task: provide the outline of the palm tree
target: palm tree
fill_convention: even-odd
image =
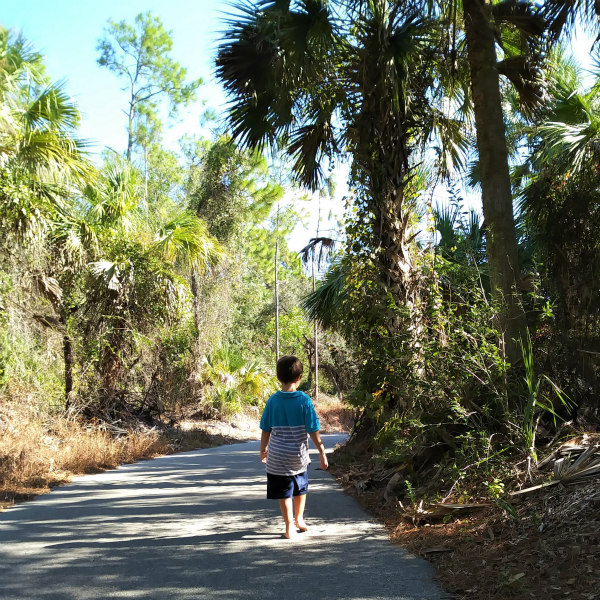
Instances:
[[[493,293],[502,305],[500,326],[505,332],[506,351],[511,362],[518,360],[520,353],[518,339],[525,339],[525,317],[518,297],[519,265],[504,118],[503,114],[500,75],[506,76],[518,89],[525,106],[534,104],[539,99],[540,89],[535,85],[527,85],[527,81],[535,80],[536,42],[543,32],[543,21],[532,2],[506,2],[496,3],[491,0],[463,0],[462,5],[466,47],[471,79],[471,89],[476,128],[484,215],[486,226],[486,250]],[[508,26],[509,43],[504,43],[500,31]],[[498,61],[498,41],[505,60]]]
[[[65,388],[67,397],[72,388],[72,348],[67,326],[64,292],[64,282],[58,279],[58,264],[73,263],[75,255],[82,257],[83,242],[92,244],[93,233],[88,224],[70,214],[70,200],[78,186],[92,175],[93,169],[85,153],[86,144],[76,136],[80,114],[61,84],[50,84],[45,76],[40,54],[34,52],[22,36],[15,36],[0,27],[0,173],[0,227],[3,231],[3,240],[9,240],[14,234],[21,242],[24,236],[33,236],[38,250],[44,248],[45,233],[50,232],[48,239],[50,254],[55,260],[60,253],[60,262],[49,261],[46,269],[37,274],[38,289],[54,306],[58,315],[58,325],[63,335],[63,350],[65,362]],[[61,272],[66,277],[71,277],[73,270],[68,268]],[[55,323],[54,319],[44,319],[46,326]]]
[[[501,327],[505,331],[506,349],[513,361],[521,355],[516,341],[524,334],[524,315],[516,292],[519,268],[502,103],[500,76],[505,76],[520,92],[523,107],[530,107],[540,98],[540,86],[529,84],[536,76],[535,60],[544,23],[533,2],[471,0],[446,2],[373,0],[332,3],[323,1],[271,2],[261,1],[255,6],[246,1],[238,6],[240,16],[231,20],[228,40],[220,49],[216,69],[232,98],[229,117],[233,138],[255,148],[283,140],[292,159],[297,180],[313,189],[319,186],[324,160],[346,149],[353,159],[352,184],[359,192],[356,203],[372,216],[371,229],[377,250],[376,259],[384,283],[398,298],[408,298],[411,263],[409,213],[406,209],[404,187],[410,168],[410,155],[419,138],[428,140],[432,122],[439,116],[431,107],[440,85],[448,81],[446,76],[462,74],[463,49],[469,66],[471,98],[463,97],[465,109],[474,109],[487,240],[486,248],[494,294],[501,307]],[[461,152],[461,144],[452,143],[451,132],[457,133],[457,123],[448,120],[446,130],[436,132],[441,143],[440,158],[446,158],[449,149]],[[417,19],[414,14],[427,15],[442,26],[440,35],[431,20]],[[432,50],[437,44],[446,49],[445,58]]]
[[[261,0],[257,3],[243,2],[237,6],[238,14],[230,20],[228,38],[220,48],[217,61],[217,73],[232,98],[228,117],[232,137],[241,145],[261,149],[281,142],[292,162],[293,175],[299,183],[313,190],[320,188],[325,176],[326,163],[344,155],[352,157],[352,185],[356,192],[356,205],[365,217],[370,234],[371,256],[377,265],[382,283],[398,300],[412,302],[415,291],[412,282],[411,207],[405,191],[411,167],[411,152],[419,137],[427,137],[421,123],[428,122],[428,90],[432,81],[430,70],[432,22],[418,17],[402,3],[378,0],[333,3],[322,0],[299,0],[295,2],[275,2]]]
[[[89,264],[89,280],[86,286],[90,305],[84,310],[88,315],[89,327],[106,337],[101,364],[104,389],[109,396],[113,393],[124,372],[123,356],[131,342],[131,330],[142,331],[158,321],[169,319],[169,311],[174,305],[185,281],[179,274],[194,269],[203,271],[215,265],[225,255],[220,245],[208,232],[206,224],[197,216],[185,211],[177,213],[158,225],[155,231],[150,230],[143,200],[143,181],[138,171],[126,160],[115,156],[94,186],[86,188],[87,214],[96,231],[101,244],[95,260]]]

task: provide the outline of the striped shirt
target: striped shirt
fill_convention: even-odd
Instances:
[[[272,433],[269,440],[266,468],[268,473],[278,475],[293,475],[304,472],[310,462],[308,450],[308,434],[320,430],[320,425],[310,397],[301,391],[289,392],[278,391],[269,398],[262,415],[260,425],[261,430]]]

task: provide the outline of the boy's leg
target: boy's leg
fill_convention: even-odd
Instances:
[[[295,517],[295,523],[299,531],[308,531],[303,517],[306,501],[306,494],[301,494],[303,495],[294,496],[293,500]]]
[[[280,507],[283,518],[285,522],[286,529],[285,533],[285,537],[289,539],[296,533],[292,526],[293,522],[293,503],[292,498],[284,498],[279,500]]]

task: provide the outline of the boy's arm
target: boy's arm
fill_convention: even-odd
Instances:
[[[261,462],[266,463],[268,451],[268,444],[270,437],[271,433],[266,431],[262,431],[261,437],[260,450],[260,454]]]
[[[313,443],[319,452],[321,468],[325,470],[328,468],[328,462],[323,443],[319,432],[318,430],[308,434],[310,437]]]

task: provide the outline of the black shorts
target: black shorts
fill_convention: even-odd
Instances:
[[[307,494],[308,488],[308,470],[302,473],[294,475],[278,475],[267,473],[267,499],[283,499]]]

